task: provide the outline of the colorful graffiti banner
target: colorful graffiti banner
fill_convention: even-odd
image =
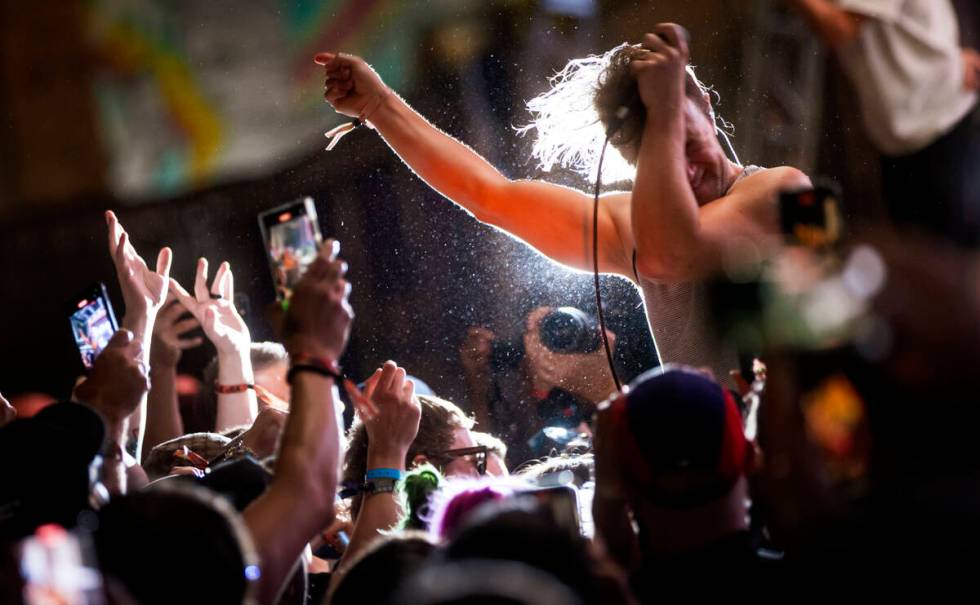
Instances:
[[[420,32],[437,18],[468,3],[458,0],[435,2],[387,0],[182,0],[91,0],[88,6],[89,30],[102,65],[94,85],[105,145],[111,158],[110,181],[115,195],[136,201],[167,196],[214,183],[268,174],[303,157],[323,143],[322,133],[341,120],[322,102],[323,74],[311,60],[316,51],[336,49],[364,55],[395,89],[405,85]]]

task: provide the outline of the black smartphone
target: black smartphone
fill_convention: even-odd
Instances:
[[[843,223],[841,212],[841,199],[836,186],[822,185],[815,188],[797,191],[788,191],[780,193],[779,206],[781,229],[789,242],[808,247],[820,249],[831,247],[838,243],[842,237]]]
[[[307,268],[316,258],[322,240],[313,199],[305,197],[265,211],[259,214],[259,222],[265,248],[270,264],[277,300],[284,301],[289,298],[294,287]]]
[[[100,282],[86,288],[69,301],[67,310],[74,339],[85,368],[90,370],[96,358],[106,346],[119,327],[104,284]]]
[[[522,496],[534,498],[539,505],[549,511],[557,525],[568,530],[572,535],[579,536],[583,534],[583,528],[581,522],[577,489],[569,484],[559,486],[534,489],[523,492]]]

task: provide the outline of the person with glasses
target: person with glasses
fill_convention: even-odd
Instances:
[[[489,447],[480,447],[471,433],[474,422],[455,404],[434,396],[416,395],[404,369],[389,360],[365,382],[363,391],[349,385],[348,392],[358,417],[348,434],[348,447],[343,468],[341,497],[351,498],[350,509],[354,527],[349,544],[332,581],[335,587],[354,559],[383,533],[397,526],[403,513],[397,486],[407,469],[426,463],[435,465],[445,477],[477,477],[487,471]]]
[[[484,476],[487,472],[487,462],[490,451],[486,445],[475,445],[430,453],[426,455],[429,461],[445,468],[454,468],[460,471],[452,474],[457,475],[472,475],[474,469],[477,476]]]

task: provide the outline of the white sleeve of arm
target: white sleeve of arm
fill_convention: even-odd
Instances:
[[[908,4],[908,0],[831,0],[841,9],[883,22],[895,22],[901,17],[904,5]],[[938,0],[913,0],[913,3],[918,2],[930,3],[940,1]]]

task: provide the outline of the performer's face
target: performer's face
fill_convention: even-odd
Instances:
[[[685,155],[687,163],[687,178],[698,204],[702,205],[724,196],[727,187],[728,160],[716,136],[715,127],[703,108],[690,98],[686,98],[684,112],[686,136],[685,145]]]
[[[706,98],[700,104],[688,96],[684,99],[686,176],[698,204],[703,205],[723,196],[728,188],[729,165],[727,157],[717,139],[714,124],[708,114],[711,106]],[[638,146],[616,146],[620,153],[631,165],[636,166],[638,158]]]

